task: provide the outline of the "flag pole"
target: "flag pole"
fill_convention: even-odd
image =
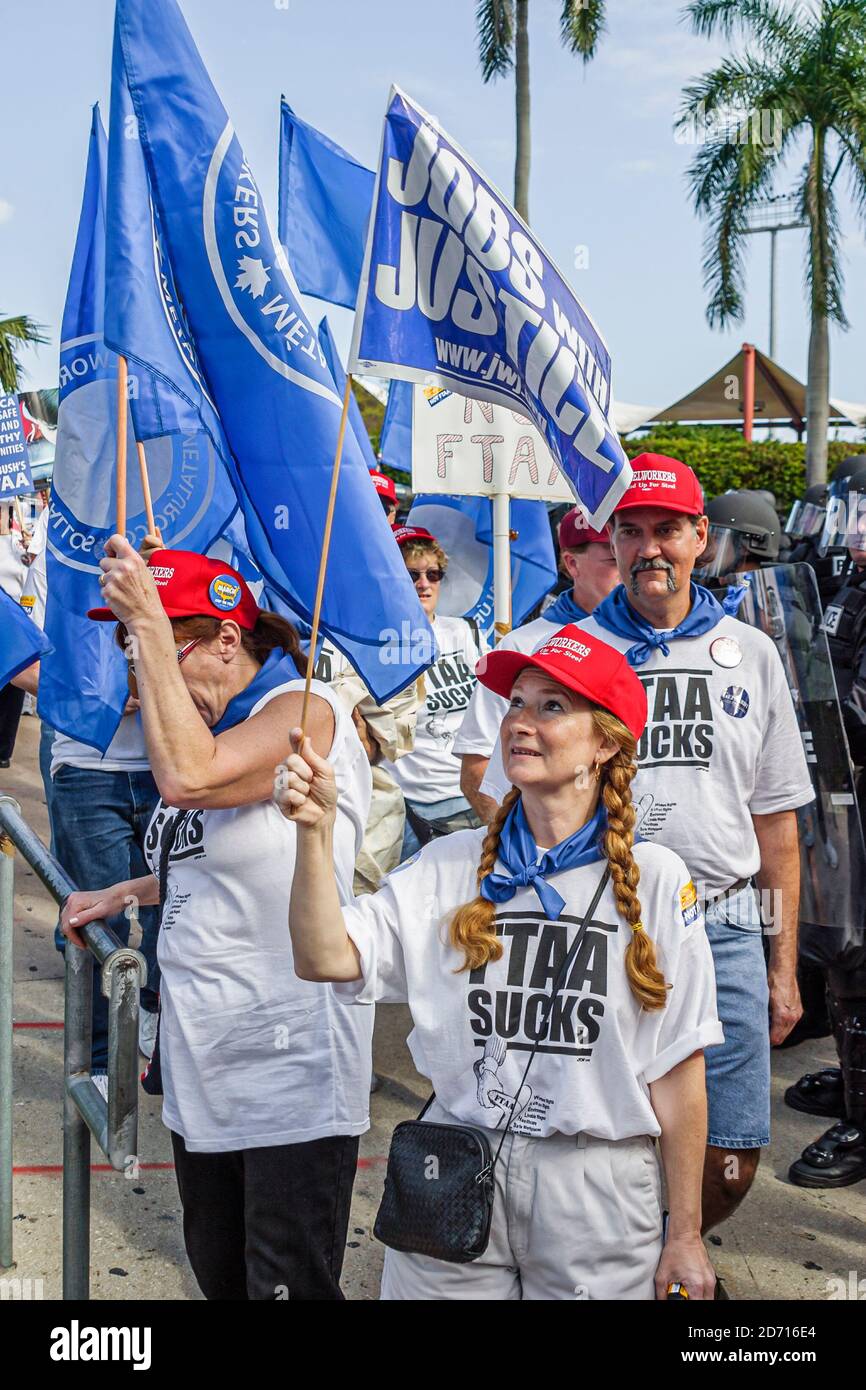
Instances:
[[[306,677],[300,725],[303,735],[306,730],[306,724],[320,618],[338,484],[350,399],[352,376],[347,373],[327,510],[314,605],[309,650],[309,658]]]
[[[144,446],[141,441],[137,441],[137,452],[148,534],[156,536],[156,532],[148,470]]]
[[[121,536],[126,534],[127,484],[127,436],[128,380],[127,361],[123,355],[118,355],[117,393],[117,457],[116,480],[116,530]]]

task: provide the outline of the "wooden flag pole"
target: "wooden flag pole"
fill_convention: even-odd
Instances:
[[[349,407],[352,377],[347,373],[328,504],[317,583],[309,648],[309,657],[300,723],[302,734],[306,732],[306,724],[322,603],[341,461]]]
[[[144,447],[141,442],[137,440],[137,452],[148,534],[156,536],[156,532],[148,470]]]
[[[127,502],[127,443],[128,375],[126,358],[120,354],[118,359],[117,394],[117,457],[116,480],[116,531],[121,535],[125,535],[126,530]]]

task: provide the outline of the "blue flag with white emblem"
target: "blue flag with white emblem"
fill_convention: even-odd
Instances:
[[[47,591],[45,633],[55,649],[41,661],[37,712],[53,728],[104,752],[117,729],[128,694],[126,661],[113,640],[113,627],[87,619],[87,610],[101,604],[98,563],[106,540],[114,532],[117,395],[117,359],[104,343],[106,139],[97,107],[93,108],[83,199],[61,329],[59,409],[46,548]],[[130,473],[130,518],[142,510],[134,472]],[[128,445],[131,461],[136,457],[131,431]]]
[[[631,469],[611,420],[611,358],[598,329],[527,225],[457,144],[411,99],[394,87],[389,99],[348,369],[439,385],[528,414],[541,432],[575,496],[596,529],[605,523],[630,482]]]
[[[304,619],[312,613],[342,403],[284,252],[271,232],[255,178],[174,0],[118,0],[116,61],[130,96],[163,246],[206,390],[217,412],[228,447],[232,481],[241,505],[250,554],[268,581]],[[436,655],[431,630],[407,574],[353,434],[347,430],[322,613],[323,629],[359,672],[378,701],[407,686]]]
[[[37,625],[11,596],[0,588],[0,690],[4,687],[13,677],[52,650],[52,645]]]
[[[367,227],[372,201],[375,175],[318,130],[298,118],[283,97],[281,104],[279,159],[279,237],[291,263],[301,292],[349,308],[354,308],[363,261]]]

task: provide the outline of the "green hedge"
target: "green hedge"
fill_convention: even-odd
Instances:
[[[783,513],[805,490],[805,444],[756,439],[748,444],[738,432],[718,427],[693,427],[672,424],[661,426],[640,439],[625,439],[622,443],[630,459],[644,452],[664,454],[677,458],[691,466],[698,475],[707,497],[713,497],[731,488],[765,488],[775,492],[779,509]],[[838,462],[855,453],[866,453],[866,443],[831,441],[828,447],[828,474]]]

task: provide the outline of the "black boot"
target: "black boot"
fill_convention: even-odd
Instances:
[[[832,1118],[843,1118],[845,1113],[843,1080],[841,1068],[827,1068],[818,1073],[804,1075],[800,1080],[785,1091],[784,1100],[789,1107],[801,1112]]]
[[[808,1146],[789,1170],[789,1179],[793,1185],[811,1188],[837,1188],[847,1186],[866,1178],[866,1130],[842,1120],[832,1127],[816,1141]]]

